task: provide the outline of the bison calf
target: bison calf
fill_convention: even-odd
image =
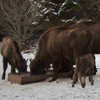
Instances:
[[[87,75],[89,75],[89,80],[91,83],[92,86],[93,84],[93,78],[92,73],[94,69],[94,63],[95,65],[94,56],[90,53],[88,53],[84,55],[76,58],[76,68],[75,72],[73,76],[73,80],[72,87],[74,87],[74,85],[76,82],[79,76],[80,83],[81,81],[81,85],[84,89],[85,83],[86,74]],[[82,81],[82,77],[83,75],[83,79]]]
[[[1,49],[1,53],[3,57],[3,70],[2,79],[5,79],[5,73],[8,66],[7,67],[8,62],[11,66],[11,73],[15,73],[15,69],[16,67],[18,71],[21,72],[26,72],[27,70],[27,65],[25,59],[24,60],[20,52],[18,44],[16,42],[12,37],[8,36],[4,38],[2,44]]]

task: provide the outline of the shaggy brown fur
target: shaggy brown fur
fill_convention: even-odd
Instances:
[[[77,23],[71,26],[70,28],[72,29],[79,28],[81,30],[83,30],[84,29],[94,33],[94,38],[93,45],[92,52],[96,54],[100,54],[100,21],[98,22],[87,21],[83,22]]]
[[[74,29],[79,28],[80,30],[84,30],[84,29],[94,33],[94,39],[92,49],[92,53],[95,54],[100,54],[100,21],[95,22],[91,21],[85,21],[83,22],[77,23],[71,26],[70,25],[70,29]],[[95,75],[97,71],[96,67],[94,67],[94,75]]]
[[[79,45],[78,41],[82,43],[81,45],[85,48],[84,50],[83,48],[84,52],[85,52],[89,49],[85,47],[89,47],[90,44],[93,39],[91,36],[92,33],[87,31],[82,31],[82,32],[78,29],[74,29],[70,30],[70,28],[68,29],[69,28],[59,27],[55,27],[57,28],[53,28],[47,31],[43,34],[41,36],[38,42],[38,49],[34,60],[31,62],[30,66],[31,74],[44,74],[45,72],[45,70],[44,70],[47,65],[48,67],[51,62],[53,65],[54,73],[55,71],[56,75],[55,76],[57,77],[57,73],[61,70],[66,68],[68,72],[71,71],[73,71],[73,63],[72,63],[73,61],[73,53],[75,48],[74,45],[76,46],[76,44],[80,51],[81,51],[80,48],[78,46],[80,46],[80,43]],[[67,61],[71,62],[72,64],[69,64],[67,66]],[[75,53],[75,54],[77,53],[78,53],[77,49]],[[78,33],[81,32],[81,34]],[[85,40],[80,40],[83,39]],[[80,52],[80,54],[81,53],[83,52]],[[75,57],[76,55],[74,55]],[[78,45],[77,44],[78,42]],[[64,66],[66,67],[63,67]]]
[[[94,69],[94,63],[95,65],[94,61],[95,63],[94,58],[94,56],[90,53],[88,53],[82,56],[77,57],[76,60],[76,68],[75,72],[73,76],[73,80],[72,87],[74,87],[74,82],[75,84],[78,78],[78,76],[81,83],[81,85],[84,89],[85,85],[85,81],[86,75],[89,75],[89,80],[91,83],[92,86],[93,84],[93,78],[92,73]],[[84,80],[82,80],[82,75],[83,77]]]
[[[18,71],[21,72],[26,72],[27,71],[27,67],[25,59],[24,60],[20,52],[18,44],[16,42],[12,37],[8,36],[4,38],[2,44],[1,49],[1,53],[3,57],[3,72],[2,79],[5,79],[5,73],[8,66],[7,65],[8,62],[11,66],[11,73],[15,73],[15,69],[16,67]]]
[[[48,66],[48,64],[58,62],[64,61],[61,59],[65,59],[72,60],[76,58],[76,56],[85,54],[86,52],[91,51],[93,53],[98,53],[100,54],[100,22],[97,22],[87,21],[85,22],[81,22],[73,25],[67,28],[61,27],[52,28],[47,31],[41,35],[39,40],[38,43],[38,50],[36,54],[35,58],[30,65],[31,73],[32,75],[34,72],[39,73],[37,72],[40,71],[40,73],[45,73],[43,66]],[[89,45],[93,42],[88,42],[92,40],[91,35],[91,31],[92,33],[94,38],[92,48],[92,50],[91,50]],[[79,33],[75,36],[76,40],[75,40],[73,35],[72,37],[69,35],[72,39],[70,39],[68,38],[68,34],[72,34],[76,35],[74,34]],[[95,66],[95,69],[94,74],[96,74],[97,70]],[[81,39],[78,40],[77,37],[78,39],[81,35]],[[86,41],[85,44],[81,41]],[[60,66],[61,64],[56,63],[59,65]],[[87,37],[85,34],[87,34],[88,33]],[[43,72],[41,70],[42,68]],[[38,71],[36,72],[35,70],[36,70]],[[84,40],[81,40],[82,39]]]
[[[92,53],[92,49],[94,38],[94,34],[91,32],[87,30],[83,30],[78,29],[70,31],[69,32],[69,33],[67,37],[68,44],[69,46],[72,50],[74,55],[74,59],[77,60],[75,58],[78,56],[84,55],[85,53],[90,52]]]
[[[69,52],[71,52],[71,50],[68,50],[70,49],[66,46],[67,44],[66,38],[67,40],[67,34],[65,34],[69,32],[67,32],[68,30],[64,27],[56,27],[54,28],[53,28],[49,30],[42,34],[40,38],[39,39],[38,44],[38,48],[35,58],[30,64],[31,75],[32,74],[43,74],[46,72],[42,69],[46,69],[45,68],[47,65],[48,67],[51,62],[53,65],[53,66],[55,73],[60,72],[58,71],[65,69],[67,72],[68,70],[68,72],[73,70],[73,63],[72,65],[70,64],[71,65],[66,64],[67,59],[68,61],[72,60],[73,56],[69,54],[72,54],[70,53],[67,54],[66,49]],[[65,67],[63,67],[63,69],[62,68],[63,64]],[[66,55],[68,55],[68,59],[67,57]],[[65,65],[64,63],[65,61]]]

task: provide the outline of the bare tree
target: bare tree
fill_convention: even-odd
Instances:
[[[5,17],[3,19],[5,23],[2,24],[2,26],[7,33],[15,38],[19,43],[24,44],[30,36],[31,35],[33,34],[33,30],[28,31],[31,24],[32,24],[34,17],[32,11],[33,11],[32,8],[31,3],[32,5],[31,1],[27,0],[0,0],[0,3],[1,9]]]

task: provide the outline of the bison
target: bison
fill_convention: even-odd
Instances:
[[[74,74],[73,77],[72,87],[74,87],[74,85],[76,82],[79,76],[80,83],[81,81],[81,85],[84,89],[85,85],[85,80],[87,73],[89,76],[89,80],[91,83],[92,86],[93,84],[93,78],[92,73],[94,69],[94,65],[95,63],[93,54],[89,53],[86,53],[85,55],[77,57],[76,60],[76,69]],[[83,81],[82,79],[83,76]]]
[[[26,72],[27,70],[27,65],[25,59],[23,59],[22,55],[21,55],[19,47],[17,43],[12,37],[8,36],[7,36],[3,38],[1,49],[1,53],[3,57],[3,70],[2,79],[5,79],[6,70],[8,66],[7,67],[8,62],[11,66],[11,73],[15,73],[15,69],[16,69],[20,72]]]
[[[38,47],[37,52],[35,56],[35,60],[34,58],[30,64],[30,70],[31,74],[45,74],[45,68],[51,64],[53,64],[53,68],[55,72],[55,73],[60,72],[64,72],[65,69],[66,72],[73,71],[73,66],[72,61],[73,63],[72,59],[67,59],[67,56],[66,55],[70,56],[69,57],[69,58],[73,58],[73,56],[70,52],[72,51],[65,45],[67,44],[66,40],[67,38],[67,34],[65,34],[69,31],[64,27],[56,27],[52,28],[48,30],[40,36],[39,40],[38,41]],[[68,61],[67,65],[66,62],[66,61]],[[65,51],[67,50],[68,51],[70,51],[68,52]],[[65,54],[67,53],[69,54]]]
[[[71,49],[72,49],[73,57],[74,57],[74,61],[75,61],[77,56],[81,56],[88,52],[92,53],[93,54],[95,53],[93,52],[97,52],[96,51],[92,49],[96,46],[98,46],[93,44],[96,43],[96,38],[95,40],[96,36],[97,33],[95,33],[84,28],[83,29],[77,28],[74,29],[71,29],[69,32],[68,36],[67,37],[68,39],[67,40],[69,43],[68,44]],[[94,70],[93,75],[95,75],[97,71],[95,64],[96,65],[95,63],[94,65]],[[95,56],[94,57],[95,59]]]
[[[90,32],[94,33],[94,37],[92,49],[92,53],[95,54],[100,54],[100,21],[94,22],[96,21],[82,21],[84,22],[80,22],[75,24],[71,26],[70,27],[71,31],[73,29],[79,28],[80,30],[80,31],[85,29],[86,30],[90,31]],[[94,68],[94,73],[93,74],[95,75],[97,71],[96,65]]]
[[[31,74],[45,74],[45,70],[44,69],[51,63],[53,64],[53,68],[55,73],[56,73],[55,77],[57,77],[57,73],[61,70],[64,69],[65,71],[65,68],[68,72],[73,71],[73,67],[74,61],[73,57],[74,58],[77,56],[74,54],[78,53],[78,51],[73,49],[75,48],[74,45],[76,46],[76,44],[79,49],[81,51],[79,47],[78,46],[80,46],[80,44],[77,45],[78,41],[81,42],[84,49],[84,51],[79,53],[84,53],[90,50],[87,49],[90,49],[91,45],[91,42],[93,42],[93,34],[91,32],[84,30],[82,32],[78,29],[73,29],[71,30],[70,28],[60,27],[55,27],[57,28],[53,28],[49,30],[42,34],[40,38],[39,39],[38,44],[38,48],[35,58],[30,64],[30,68]],[[73,44],[74,42],[75,41],[76,41],[75,44]],[[72,62],[68,64],[67,62]],[[80,31],[80,35],[79,33]],[[75,37],[75,40],[74,39]]]

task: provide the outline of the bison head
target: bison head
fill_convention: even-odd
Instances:
[[[45,74],[46,73],[44,65],[41,61],[35,59],[31,61],[30,66],[30,74],[32,75]]]
[[[18,68],[19,72],[27,72],[27,63],[25,59],[21,59],[23,60],[19,60],[18,63]]]

